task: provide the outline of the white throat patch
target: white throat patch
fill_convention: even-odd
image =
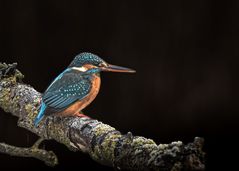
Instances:
[[[87,68],[82,66],[83,67],[72,67],[72,69],[77,70],[83,72],[87,71]]]

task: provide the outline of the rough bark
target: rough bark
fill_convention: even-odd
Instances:
[[[44,161],[46,165],[50,166],[54,166],[59,163],[58,162],[57,156],[51,151],[47,151],[43,149],[39,149],[39,144],[44,140],[40,138],[32,147],[28,148],[18,147],[14,146],[4,143],[0,143],[0,152],[3,153],[14,156],[25,157],[31,157]]]
[[[23,76],[16,68],[16,64],[8,64],[0,63],[0,107],[5,111],[19,117],[18,126],[22,127],[34,133],[44,139],[53,139],[67,146],[70,150],[88,153],[90,157],[101,164],[111,166],[118,169],[137,170],[204,170],[204,153],[202,150],[203,142],[202,138],[196,137],[192,143],[184,144],[181,141],[173,142],[169,144],[161,144],[157,145],[153,140],[138,136],[134,136],[129,132],[124,135],[111,126],[90,118],[84,117],[63,117],[51,116],[43,119],[39,126],[35,127],[34,128],[33,121],[38,112],[41,99],[41,93],[37,92],[34,88],[22,82]],[[19,147],[15,147],[2,143],[0,146],[0,152],[23,157],[34,157],[44,161],[51,166],[57,164],[57,158],[53,152],[39,151],[38,145],[31,147],[29,154],[29,149]],[[39,156],[39,153],[46,155],[45,159]],[[33,150],[38,151],[37,153],[32,152],[32,148]]]

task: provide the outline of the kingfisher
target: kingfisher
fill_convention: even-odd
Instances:
[[[94,100],[97,95],[99,91],[101,82],[100,75],[102,71],[114,72],[133,73],[137,71],[131,69],[119,66],[109,64],[102,59],[98,56],[92,53],[84,52],[77,55],[66,69],[55,78],[42,95],[42,99],[39,112],[34,121],[34,125],[37,126],[44,116],[54,115],[63,116],[73,116],[77,115],[80,116],[84,116],[81,111],[90,104]]]

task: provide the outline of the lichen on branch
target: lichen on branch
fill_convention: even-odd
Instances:
[[[137,170],[204,170],[204,152],[202,151],[203,139],[196,137],[192,143],[184,144],[180,141],[174,142],[167,144],[161,144],[157,145],[153,140],[138,136],[133,136],[130,132],[124,135],[112,127],[99,121],[90,118],[73,116],[69,117],[50,116],[46,118],[36,127],[34,127],[33,122],[38,112],[41,100],[41,93],[38,92],[30,86],[25,84],[21,81],[23,76],[16,68],[16,64],[9,65],[0,63],[0,106],[1,108],[19,118],[18,122],[18,126],[22,127],[34,133],[40,137],[46,139],[53,139],[67,146],[70,150],[77,151],[81,151],[89,154],[91,158],[99,163],[120,169]]]
[[[23,157],[30,157],[38,159],[45,162],[46,165],[50,166],[54,166],[58,164],[58,159],[54,152],[45,150],[39,148],[40,143],[43,139],[40,138],[32,147],[28,148],[18,147],[14,146],[4,143],[0,143],[0,152],[3,153],[14,156]]]

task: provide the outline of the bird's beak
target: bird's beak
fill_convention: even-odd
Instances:
[[[115,72],[130,73],[135,73],[136,71],[131,69],[119,66],[108,64],[107,66],[103,67],[101,67],[101,69],[102,71]]]

